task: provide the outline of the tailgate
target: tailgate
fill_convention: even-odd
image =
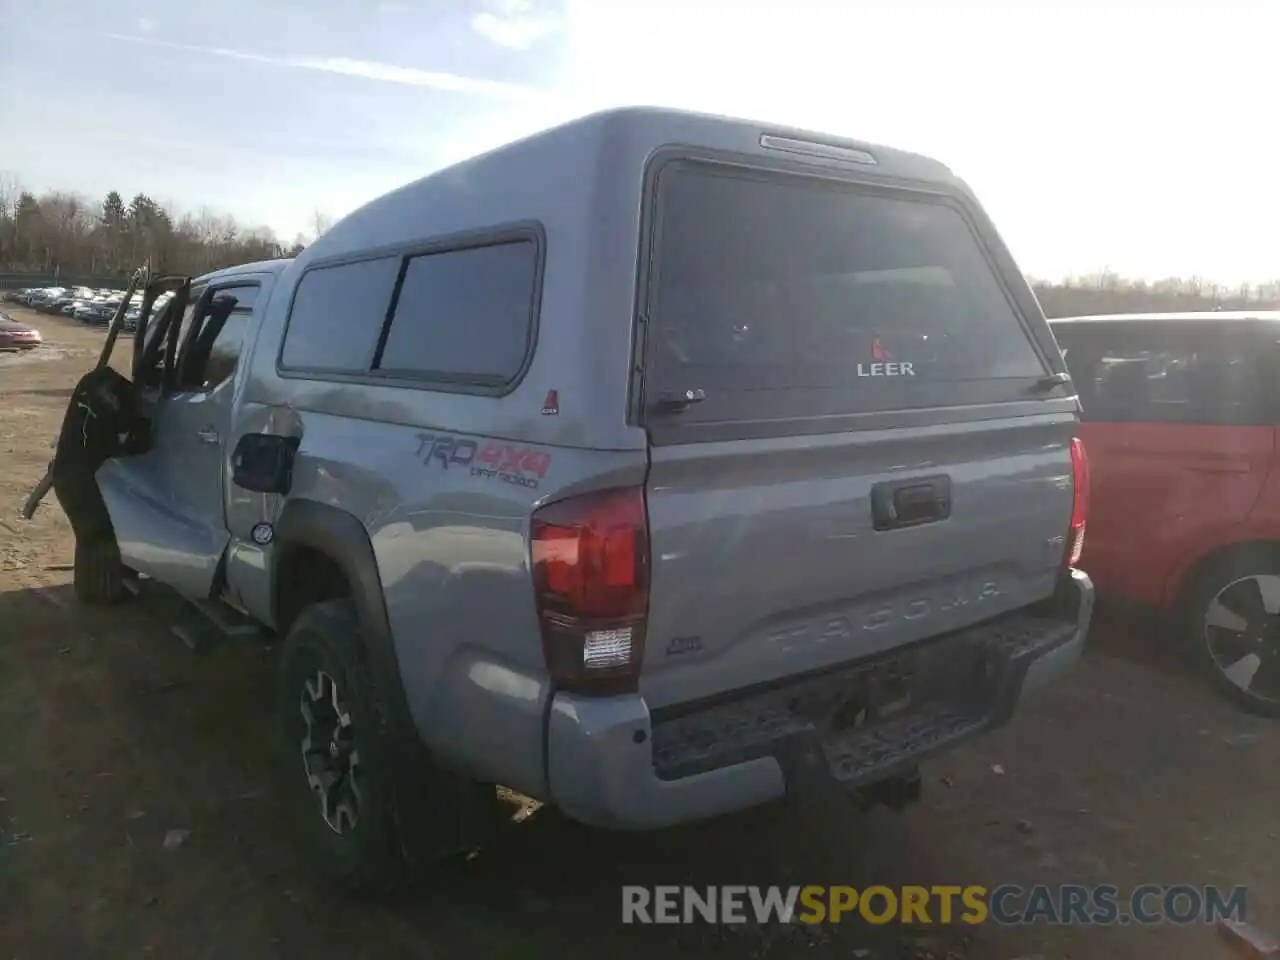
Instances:
[[[1070,418],[1050,417],[904,430],[892,436],[871,431],[797,443],[794,439],[758,441],[736,451],[733,444],[693,444],[654,449],[648,502],[654,568],[642,689],[651,707],[683,702],[847,661],[939,634],[1029,604],[1052,593],[1064,550],[1063,537],[1071,509]],[[875,530],[871,493],[883,485],[913,485],[942,475],[950,479],[950,518],[887,530]]]
[[[678,162],[659,173],[645,365],[645,418],[652,442],[647,494],[653,566],[642,691],[651,708],[685,703],[853,660],[963,627],[1050,596],[1061,565],[1072,502],[1070,440],[1077,426],[1073,403],[1046,388],[1046,376],[1063,368],[1037,338],[1044,318],[1021,311],[998,269],[974,222],[981,214],[941,195]]]

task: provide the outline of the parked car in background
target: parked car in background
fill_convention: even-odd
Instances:
[[[17,288],[4,291],[2,298],[4,302],[17,303],[25,303],[27,295],[31,292],[30,288]]]
[[[17,321],[5,314],[0,313],[0,350],[26,350],[41,346],[42,338],[39,331]]]
[[[70,315],[78,303],[93,298],[93,292],[83,287],[67,290],[60,294],[49,298],[42,301],[37,308],[49,313],[64,315]]]
[[[30,308],[39,310],[66,294],[65,288],[57,287],[40,288],[29,291],[23,302]]]
[[[78,320],[89,324],[104,325],[110,322],[121,302],[120,298],[98,297],[90,301],[80,303],[73,311],[72,315]]]
[[[1088,535],[1082,563],[1101,593],[1156,608],[1169,617],[1203,671],[1227,694],[1251,712],[1280,716],[1280,456],[1277,452],[1280,394],[1276,387],[1280,365],[1280,313],[1210,313],[1081,317],[1051,321],[1084,408],[1082,432],[1090,456],[1091,498]]]
[[[123,291],[111,291],[106,295],[100,295],[89,301],[78,301],[72,313],[73,318],[90,325],[105,326],[109,324],[118,309],[123,297]],[[136,297],[127,309],[122,327],[125,332],[131,332],[136,329],[140,311],[140,305]],[[166,293],[158,296],[153,309],[157,311],[164,309],[170,298]]]

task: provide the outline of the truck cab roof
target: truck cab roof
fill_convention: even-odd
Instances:
[[[196,278],[192,283],[199,284],[226,279],[241,275],[270,273],[268,274],[279,275],[293,262],[293,258],[280,258],[236,265],[211,272]]]

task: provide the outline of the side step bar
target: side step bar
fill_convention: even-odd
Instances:
[[[194,653],[203,655],[230,641],[262,643],[268,639],[268,631],[255,621],[223,602],[206,600],[189,601],[169,589],[145,577],[134,576],[125,579],[126,589],[145,603],[154,604],[156,611],[171,620],[170,632]]]
[[[266,638],[265,630],[254,621],[224,603],[204,600],[186,602],[181,618],[171,627],[171,632],[193,652],[199,654],[207,653],[229,641],[263,642]]]

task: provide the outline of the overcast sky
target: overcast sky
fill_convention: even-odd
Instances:
[[[1279,0],[542,0],[0,0],[0,168],[33,189],[70,189],[94,196],[142,191],[186,209],[206,204],[287,236],[308,230],[315,207],[339,216],[380,192],[509,139],[604,106],[649,102],[789,123],[929,153],[947,163],[975,186],[1027,273],[1052,277],[1104,268],[1146,277],[1197,273],[1226,282],[1279,278]]]

